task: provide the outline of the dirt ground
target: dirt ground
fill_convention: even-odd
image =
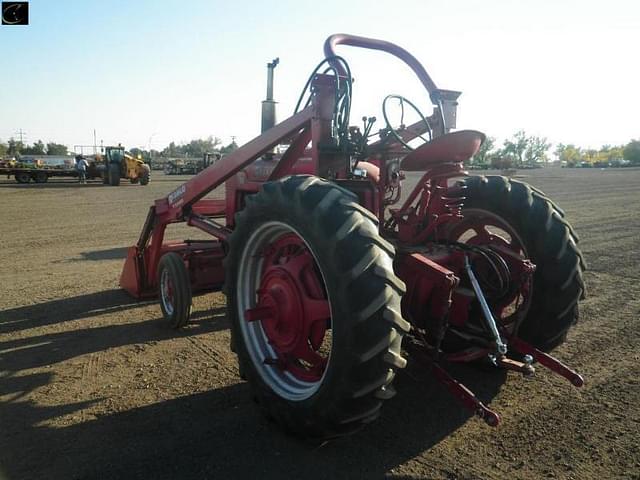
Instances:
[[[577,231],[590,269],[586,275],[588,298],[582,303],[581,320],[556,355],[584,374],[587,383],[581,391],[541,368],[531,381],[514,374],[468,366],[454,368],[455,374],[502,415],[503,423],[495,430],[469,415],[416,361],[396,377],[397,396],[386,404],[381,419],[353,436],[322,445],[310,445],[286,436],[262,417],[250,399],[248,386],[240,380],[229,344],[224,298],[220,293],[196,297],[193,322],[178,334],[164,328],[156,302],[135,302],[117,287],[126,247],[136,241],[151,200],[165,195],[187,177],[171,177],[155,172],[149,187],[125,184],[117,188],[94,183],[87,186],[61,180],[44,185],[18,185],[11,180],[0,180],[0,244],[4,263],[0,271],[0,475],[9,479],[178,478],[386,478],[500,479],[507,478],[640,479],[640,229],[640,169],[572,170],[550,169],[520,172],[522,179],[540,188],[560,204]]]

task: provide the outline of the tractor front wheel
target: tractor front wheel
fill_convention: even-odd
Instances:
[[[150,179],[150,168],[146,165],[142,165],[139,179],[140,185],[145,186],[149,183]]]
[[[293,176],[265,184],[260,192],[246,198],[246,206],[237,217],[226,262],[227,277],[225,286],[232,331],[232,348],[237,354],[241,371],[251,385],[255,397],[267,416],[290,433],[316,439],[335,437],[351,433],[377,417],[383,402],[395,394],[391,383],[397,370],[407,363],[401,355],[401,342],[410,325],[401,317],[400,299],[405,287],[393,272],[394,248],[379,236],[376,217],[357,203],[357,197],[347,190],[314,176]]]
[[[170,252],[163,255],[159,263],[158,272],[158,286],[161,309],[165,320],[171,328],[177,329],[187,324],[190,318],[192,302],[192,293],[189,275],[181,256],[174,252]]]

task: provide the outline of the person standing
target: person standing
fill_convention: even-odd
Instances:
[[[78,174],[79,183],[86,184],[86,174],[88,166],[88,163],[82,155],[76,155],[76,167]]]

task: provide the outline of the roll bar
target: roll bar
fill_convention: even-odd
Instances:
[[[456,121],[457,99],[461,92],[449,90],[439,89],[420,62],[410,53],[401,47],[390,42],[371,38],[339,33],[329,36],[324,44],[324,50],[325,56],[341,75],[347,76],[340,62],[332,61],[332,57],[336,57],[335,50],[336,45],[345,45],[387,52],[401,60],[412,69],[428,92],[432,103],[437,107],[440,117],[441,131],[433,133],[437,136],[447,133],[451,129],[456,128]]]
[[[325,57],[328,58],[335,56],[335,47],[338,45],[347,45],[356,47],[383,51],[395,56],[408,65],[415,73],[432,97],[438,89],[434,82],[421,64],[414,56],[404,49],[390,42],[376,39],[346,34],[333,34],[326,39],[324,46]],[[337,61],[335,65],[340,74],[345,74],[340,64]]]

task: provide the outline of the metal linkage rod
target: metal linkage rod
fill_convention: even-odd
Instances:
[[[507,345],[503,342],[499,332],[494,318],[485,298],[478,281],[472,269],[467,255],[465,255],[465,267],[474,291],[477,298],[480,303],[483,314],[487,324],[494,338],[497,350],[499,354],[504,355],[507,353]]]

